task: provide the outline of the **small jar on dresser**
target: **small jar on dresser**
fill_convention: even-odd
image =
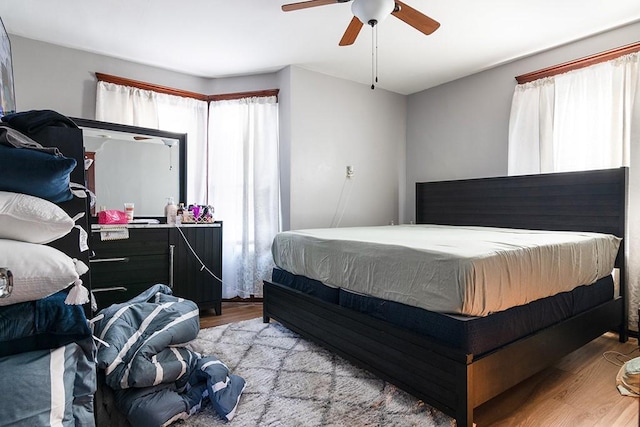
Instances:
[[[214,309],[217,315],[221,315],[222,275],[222,221],[212,223],[184,224],[178,227],[165,224],[149,224],[93,225],[90,244],[94,255],[90,260],[92,286],[99,310],[112,304],[126,301],[139,294],[154,284],[162,283],[172,287],[174,295],[194,301],[201,310]]]

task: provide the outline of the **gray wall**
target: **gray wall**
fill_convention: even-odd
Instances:
[[[106,56],[90,53],[11,35],[12,54],[17,105],[19,111],[34,109],[52,109],[68,116],[94,119],[95,115],[96,72],[104,73],[155,84],[210,95],[278,88],[279,81],[276,73],[215,79],[201,78]]]
[[[514,76],[634,42],[640,32],[640,22],[517,61],[406,97],[379,89],[371,91],[368,86],[331,77],[295,67],[288,67],[277,73],[219,79],[204,79],[11,35],[17,105],[19,110],[38,109],[53,109],[70,116],[93,118],[95,110],[95,71],[187,90],[210,94],[280,88],[281,179],[284,229],[330,226],[337,209],[341,214],[348,193],[348,199],[341,225],[364,225],[408,222],[414,218],[415,181],[505,175],[507,170],[507,135],[510,104],[515,83]],[[346,182],[345,169],[348,164],[355,168],[355,177]]]
[[[207,85],[207,89],[203,93],[208,95],[232,93],[270,89],[275,89],[280,88],[282,84],[286,85],[288,83],[281,81],[278,73],[272,73],[268,74],[261,74],[222,78],[214,79],[210,79]]]
[[[280,155],[283,219],[283,229],[330,226],[339,202],[349,202],[340,206],[345,211],[341,225],[367,225],[397,222],[403,207],[404,183],[406,97],[379,89],[372,91],[367,86],[331,77],[294,67],[288,67],[276,73],[215,79],[205,79],[45,43],[11,35],[17,107],[19,111],[34,109],[51,109],[72,117],[94,118],[96,82],[94,72],[99,72],[205,94],[217,94],[279,88],[280,92]],[[346,183],[346,165],[354,166],[355,176]]]
[[[10,35],[14,73],[16,101],[18,112],[33,109],[51,109],[72,117],[95,118],[95,101],[96,83],[95,72],[104,73],[205,94],[210,83],[209,80],[147,66],[114,58],[62,47],[17,36]]]
[[[278,73],[278,86],[280,89],[278,98],[279,106],[279,147],[281,198],[282,220],[282,230],[291,230],[291,198],[290,194],[291,180],[291,128],[291,89],[289,83],[291,79],[291,67],[287,67]]]
[[[514,77],[526,73],[636,42],[640,33],[640,22],[630,25],[513,62],[418,93],[408,96],[407,112],[407,148],[406,199],[404,222],[415,218],[415,182],[505,175],[507,171],[508,127],[511,101],[516,82]]]
[[[334,218],[342,218],[339,226],[381,225],[399,221],[399,189],[404,181],[406,96],[378,89],[372,91],[368,86],[312,72],[301,68],[290,67],[290,128],[281,133],[290,149],[290,183],[291,229],[331,226]],[[346,165],[353,166],[355,174],[352,178],[346,179]]]

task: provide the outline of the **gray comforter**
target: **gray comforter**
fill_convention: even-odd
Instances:
[[[147,427],[169,425],[174,421],[187,418],[200,409],[204,398],[209,398],[215,410],[226,420],[232,419],[246,382],[241,377],[231,374],[226,366],[213,356],[203,356],[184,347],[187,343],[196,338],[199,331],[199,311],[197,305],[191,301],[172,296],[170,288],[164,285],[155,285],[137,297],[125,303],[113,305],[101,311],[92,321],[95,335],[107,344],[98,344],[98,368],[104,370],[107,384],[114,390],[117,407],[125,414],[132,425]]]
[[[74,427],[94,427],[93,397],[96,389],[95,350],[94,341],[90,336],[53,349],[37,350],[0,358],[0,369],[3,379],[0,383],[0,394],[2,401],[0,405],[0,426],[45,426]]]

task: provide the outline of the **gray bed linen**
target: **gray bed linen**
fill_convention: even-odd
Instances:
[[[0,371],[3,375],[3,379],[0,383],[0,395],[2,399],[0,426],[36,426],[91,427],[95,426],[93,406],[96,387],[95,346],[92,337],[50,350],[39,350],[0,358]]]
[[[286,271],[320,281],[325,285],[401,303],[432,311],[473,316],[483,316],[573,289],[578,286],[590,284],[612,273],[620,241],[617,237],[600,233],[529,230],[465,226],[449,226],[423,224],[413,225],[357,227],[299,230],[280,233],[275,237],[272,249],[275,264]]]

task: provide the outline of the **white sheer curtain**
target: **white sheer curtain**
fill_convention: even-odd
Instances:
[[[509,130],[509,159],[508,170],[510,175],[581,170],[629,166],[629,198],[627,250],[628,254],[628,268],[629,324],[635,329],[638,321],[637,310],[640,298],[640,53],[634,53],[606,62],[538,81],[517,86],[513,98]]]
[[[187,155],[187,200],[178,201],[175,194],[176,202],[207,204],[207,132],[208,106],[206,101],[172,95],[164,94],[152,91],[100,81],[97,86],[96,107],[96,120],[150,128],[179,133],[187,133],[186,151]]]
[[[529,83],[517,86],[513,97],[509,130],[508,171],[509,175],[522,174],[533,174],[553,171],[552,151],[551,147],[553,139],[553,114],[554,88],[552,79],[546,78]]]
[[[280,207],[278,141],[278,104],[275,96],[211,102],[209,120],[209,202],[215,207],[215,217],[224,221],[223,244],[223,298],[262,296],[262,280],[270,275],[273,264],[271,246],[274,236],[280,229]]]
[[[555,79],[555,93],[553,139],[553,171],[564,171],[598,169],[629,165],[628,148],[629,140],[623,136],[624,111],[622,107],[625,94],[623,83],[625,67],[605,62],[570,73],[558,75]]]
[[[269,277],[273,264],[270,249],[273,238],[280,228],[279,162],[278,157],[278,105],[276,96],[224,101],[208,102],[104,82],[97,82],[96,120],[165,130],[174,132],[187,133],[187,199],[182,202],[210,204],[215,208],[215,218],[223,221],[223,298],[262,296],[262,280]]]
[[[155,99],[156,93],[146,90],[99,81],[97,85],[96,100],[96,120],[129,125],[158,129],[158,114]]]

